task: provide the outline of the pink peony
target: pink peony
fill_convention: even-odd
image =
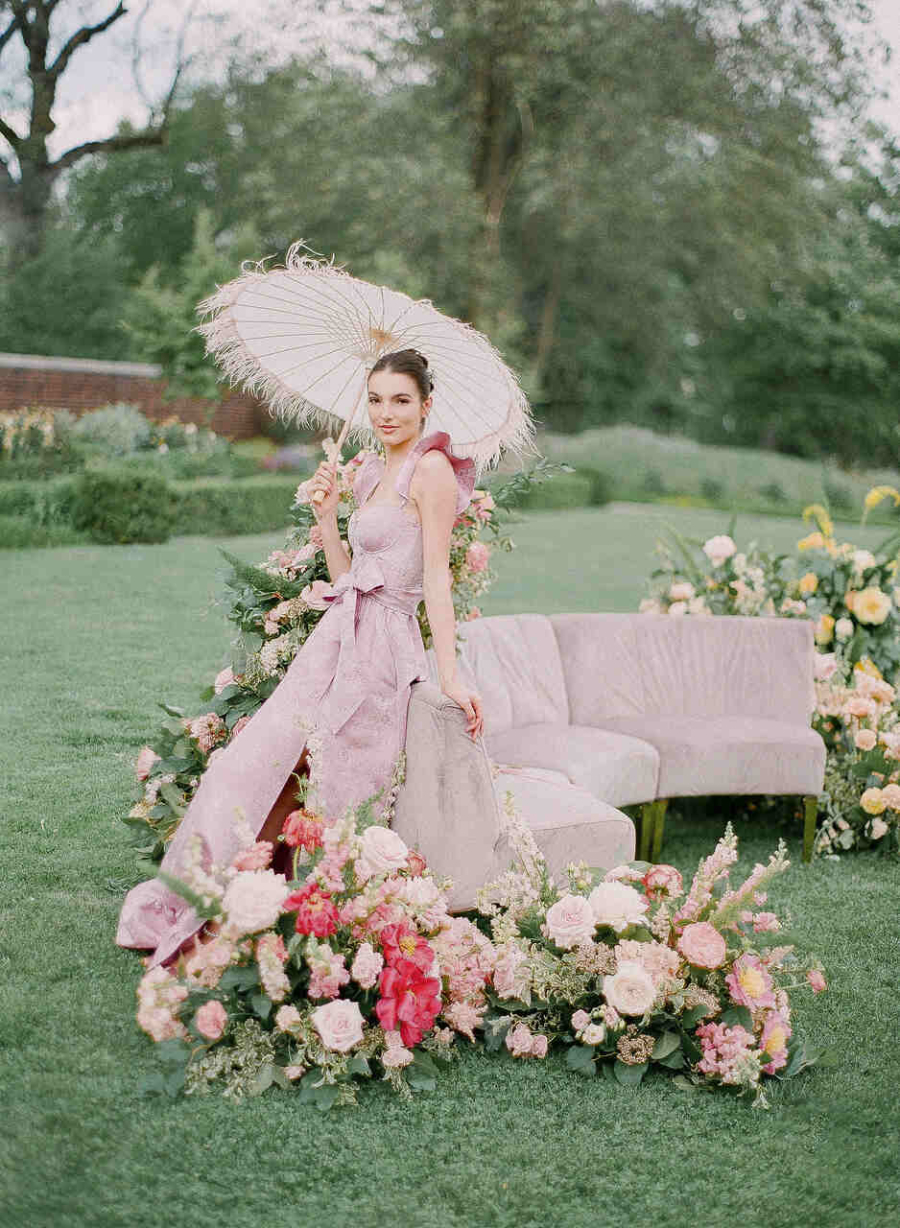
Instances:
[[[696,922],[686,926],[678,941],[678,948],[687,961],[694,966],[707,969],[719,968],[726,960],[726,943],[724,938],[709,922]]]
[[[209,1000],[200,1007],[194,1017],[194,1023],[199,1033],[209,1040],[216,1041],[222,1036],[228,1018],[226,1010],[219,1000]]]
[[[652,865],[644,875],[642,880],[647,896],[651,899],[659,898],[664,895],[677,896],[681,894],[683,889],[683,881],[680,872],[674,867],[664,864]]]
[[[545,1058],[548,1050],[548,1039],[546,1035],[541,1034],[533,1035],[531,1055],[537,1058]]]
[[[681,961],[678,952],[657,941],[642,942],[634,940],[622,940],[616,945],[615,954],[618,966],[626,962],[633,961],[641,964],[657,984],[668,978],[676,977]]]
[[[591,905],[585,897],[567,894],[547,909],[545,930],[549,938],[558,947],[568,950],[587,942],[592,939],[596,923]]]
[[[770,1060],[761,1067],[766,1074],[773,1074],[787,1064],[788,1057],[787,1042],[793,1032],[786,1018],[777,1011],[769,1011],[766,1016],[759,1042],[760,1053]]]
[[[807,972],[807,981],[815,994],[825,991],[827,987],[826,981],[821,971],[814,969]]]
[[[313,581],[301,591],[300,598],[310,609],[323,610],[328,609],[329,601],[325,599],[333,594],[333,589],[331,585],[321,579]]]
[[[341,999],[337,999],[316,1008],[311,1015],[311,1020],[325,1047],[336,1052],[347,1052],[362,1040],[364,1020],[357,1003]]]
[[[238,853],[233,860],[232,867],[239,871],[248,871],[261,870],[267,868],[271,861],[273,853],[273,844],[268,841],[259,841]]]
[[[372,988],[376,983],[384,964],[384,960],[380,953],[376,952],[369,942],[363,942],[359,948],[351,966],[351,977],[364,989]]]
[[[230,665],[218,673],[214,681],[214,690],[217,695],[226,688],[235,682],[235,677]]]
[[[151,747],[145,745],[140,751],[135,764],[135,773],[138,780],[146,780],[148,777],[153,764],[159,760],[160,756],[153,751]]]
[[[469,546],[466,552],[466,563],[470,571],[474,573],[479,573],[483,571],[487,568],[490,555],[490,547],[486,544],[477,540]]]
[[[772,1008],[776,1006],[772,979],[764,964],[756,957],[749,954],[742,954],[734,963],[732,972],[727,975],[725,980],[733,1002],[753,1010],[767,1007]]]

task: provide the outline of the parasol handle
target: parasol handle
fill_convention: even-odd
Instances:
[[[352,422],[355,417],[367,385],[368,378],[367,373],[364,378],[363,385],[352,412],[344,422],[336,442],[329,436],[321,442],[329,463],[336,465],[339,459],[342,447]],[[316,491],[313,496],[313,502],[320,503],[324,500],[324,492]]]

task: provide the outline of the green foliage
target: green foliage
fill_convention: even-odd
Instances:
[[[297,485],[296,478],[259,477],[235,480],[210,478],[175,486],[176,498],[173,532],[180,534],[201,534],[216,535],[258,533],[286,527],[290,519],[290,506]]]
[[[103,543],[162,542],[167,540],[172,530],[173,520],[172,492],[165,480],[155,475],[108,469],[87,472],[74,481],[71,509],[71,521],[75,529],[87,533],[95,541]]]
[[[150,443],[151,429],[149,421],[134,404],[118,403],[93,410],[81,416],[74,425],[72,432],[76,440],[94,448],[104,455],[123,456],[147,447]]]

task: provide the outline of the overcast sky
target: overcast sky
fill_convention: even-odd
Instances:
[[[127,117],[137,124],[144,123],[148,110],[136,86],[133,63],[135,46],[139,48],[138,78],[147,96],[156,100],[165,90],[176,57],[179,35],[186,12],[193,12],[186,36],[188,52],[196,56],[196,71],[208,74],[224,64],[235,41],[244,53],[258,51],[270,59],[279,59],[323,43],[332,50],[356,36],[358,26],[337,14],[340,0],[334,0],[332,12],[310,24],[308,4],[287,0],[133,0],[128,15],[75,54],[62,82],[55,116],[58,123],[51,150],[55,156],[73,144],[111,134],[120,118]],[[874,115],[900,134],[900,0],[868,0],[875,14],[875,31],[892,46],[895,61],[883,71],[883,82],[891,97],[873,108]],[[4,117],[23,128],[14,100],[4,93],[20,73],[10,44],[0,62],[0,100]],[[96,22],[116,7],[110,0],[84,0],[79,7],[89,22]]]

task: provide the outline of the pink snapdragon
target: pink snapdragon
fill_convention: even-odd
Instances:
[[[270,865],[273,854],[273,844],[269,841],[258,841],[236,854],[231,866],[238,871],[252,871],[265,869]]]
[[[220,693],[227,687],[235,683],[235,676],[230,666],[220,671],[216,676],[214,683],[214,690],[216,694]]]
[[[815,995],[827,989],[826,979],[820,970],[814,969],[807,972],[807,980]]]
[[[469,546],[466,552],[466,563],[470,572],[475,573],[483,572],[487,568],[490,556],[490,547],[485,543],[476,541]]]
[[[729,1026],[709,1022],[698,1027],[694,1033],[700,1042],[702,1055],[697,1067],[700,1072],[718,1078],[723,1084],[738,1085],[750,1085],[758,1081],[759,1059],[754,1047],[754,1036],[741,1026]]]
[[[281,935],[269,932],[257,938],[255,952],[262,987],[268,997],[274,1002],[281,1002],[290,992],[290,982],[283,968],[289,956]]]
[[[203,987],[212,988],[217,985],[224,971],[230,964],[235,951],[233,942],[217,934],[213,939],[205,942],[197,942],[185,960],[185,974],[188,979]]]
[[[361,988],[370,989],[376,984],[380,973],[384,965],[384,960],[381,954],[375,951],[370,942],[364,942],[360,946],[352,963],[350,973],[353,979]]]
[[[308,993],[310,999],[334,999],[338,997],[342,986],[350,981],[350,973],[345,966],[345,955],[332,952],[327,946],[322,945],[312,949],[306,956],[311,972]]]
[[[138,1006],[137,1023],[156,1042],[187,1037],[187,1031],[175,1014],[179,1006],[188,996],[188,987],[179,984],[169,971],[158,965],[147,972],[137,987]]]
[[[140,751],[135,764],[135,774],[138,780],[142,781],[147,779],[153,764],[159,760],[160,756],[154,752],[150,746],[145,745]]]
[[[468,1001],[453,1001],[442,1013],[442,1017],[453,1029],[474,1042],[475,1040],[474,1029],[480,1026],[487,1009],[487,1005],[476,1005]]]

